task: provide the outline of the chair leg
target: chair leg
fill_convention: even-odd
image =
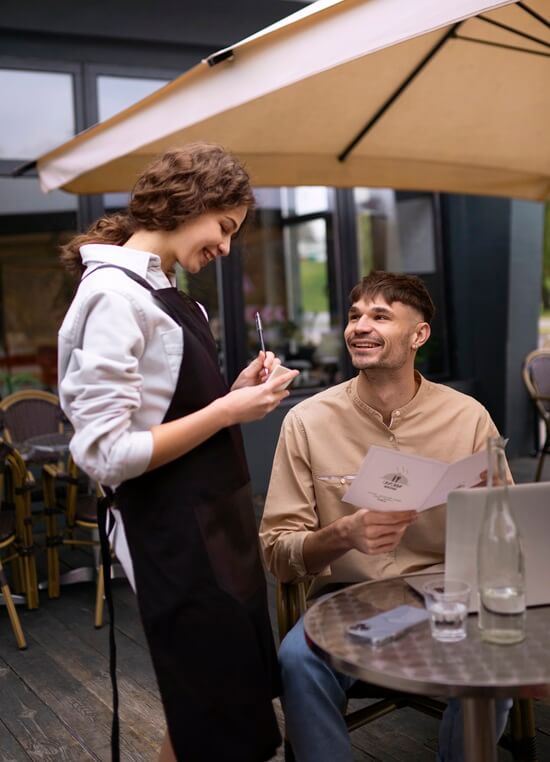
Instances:
[[[27,644],[23,633],[18,614],[12,599],[11,594],[5,573],[0,562],[0,585],[6,608],[18,647],[19,649],[23,650],[27,648]]]
[[[103,565],[98,566],[96,589],[95,619],[94,624],[95,628],[101,628],[103,624],[104,596],[104,576]]]
[[[42,474],[44,510],[46,529],[48,588],[48,597],[51,599],[60,597],[60,579],[58,546],[63,540],[58,534],[56,497],[55,492],[55,480],[49,473],[44,470]]]
[[[532,699],[515,699],[513,705],[511,712],[511,722],[512,754],[515,762],[537,762],[536,734],[536,730],[534,714],[534,703]]]
[[[11,564],[12,575],[13,583],[13,588],[16,594],[20,594],[24,593],[24,575],[21,558],[18,554],[12,559]]]
[[[23,556],[22,560],[23,564],[25,593],[27,601],[27,608],[30,610],[38,608],[38,584],[35,559],[33,555],[29,554]]]
[[[536,472],[535,478],[535,482],[539,481],[542,474],[544,460],[546,455],[550,453],[550,430],[547,434],[546,439],[543,446],[541,450]]]
[[[538,462],[536,471],[535,480],[533,481],[537,482],[541,480],[540,479],[542,472],[543,465],[546,453],[544,449],[540,452],[540,456]]]

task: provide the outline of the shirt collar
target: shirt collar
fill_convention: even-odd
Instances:
[[[416,393],[410,401],[405,405],[399,408],[401,416],[405,416],[418,409],[428,391],[429,384],[419,372],[415,369],[414,373],[418,386]],[[358,375],[350,381],[349,389],[353,402],[359,409],[372,415],[381,420],[382,417],[380,413],[365,402],[360,398],[357,390],[358,382]]]
[[[110,244],[84,244],[80,249],[81,258],[84,266],[92,268],[101,264],[111,264],[126,268],[145,279],[152,270],[157,277],[162,274],[160,257],[153,253]],[[170,285],[175,285],[175,274],[164,275]]]

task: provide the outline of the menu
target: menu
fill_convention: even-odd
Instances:
[[[372,445],[361,465],[357,474],[342,500],[358,507],[381,511],[415,510],[420,511],[445,503],[449,492],[461,488],[474,486],[480,482],[482,472],[488,469],[488,456],[485,450],[449,464],[441,461],[403,453],[396,450]]]

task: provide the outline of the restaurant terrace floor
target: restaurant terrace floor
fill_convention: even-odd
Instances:
[[[93,627],[94,587],[90,582],[63,587],[59,600],[48,600],[46,593],[41,594],[40,607],[33,612],[18,608],[28,645],[26,652],[16,648],[5,610],[0,610],[0,762],[63,760],[68,762],[109,761],[110,755],[111,696],[108,669],[108,627],[97,630]],[[134,596],[126,580],[115,580],[113,584],[116,609],[116,631],[118,655],[121,727],[121,757],[124,762],[155,762],[164,729],[162,710]],[[375,762],[434,762],[437,742],[438,721],[410,709],[402,709],[352,733],[354,759]],[[536,706],[537,742],[540,762],[550,759],[550,701],[538,701]],[[516,482],[533,479],[535,459],[523,458],[511,463]],[[65,568],[82,566],[85,551],[65,548],[61,557]],[[272,618],[275,623],[274,582],[269,579]],[[513,759],[509,752],[499,749],[499,762],[508,762]],[[550,462],[549,458],[543,477],[550,481]],[[281,749],[274,759],[283,762]],[[41,574],[45,573],[45,564],[41,563]]]

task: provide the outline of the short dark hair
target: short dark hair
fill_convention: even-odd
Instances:
[[[373,298],[380,294],[388,304],[398,301],[415,309],[421,314],[425,322],[430,323],[435,313],[435,307],[430,295],[421,279],[417,276],[381,271],[373,271],[365,277],[350,291],[349,299],[351,305],[363,298]]]

